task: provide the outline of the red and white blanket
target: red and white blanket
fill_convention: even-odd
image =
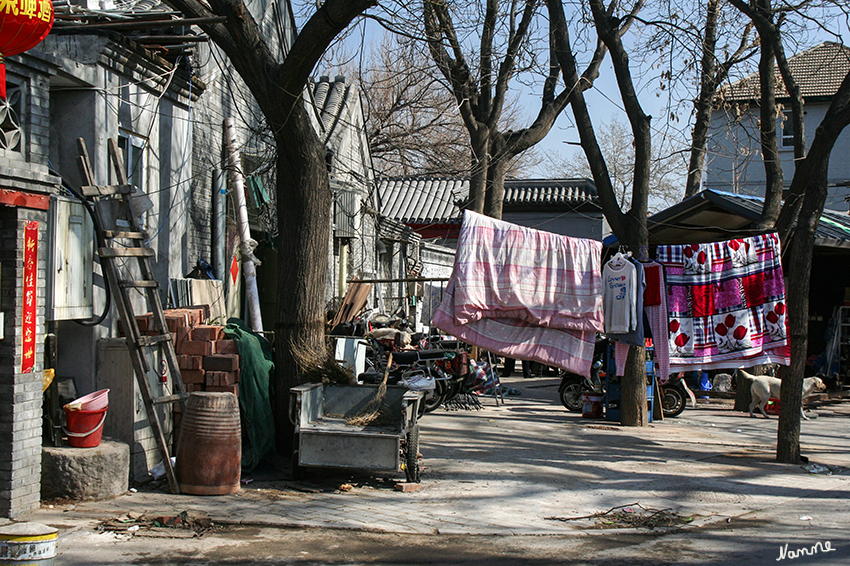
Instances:
[[[768,363],[790,364],[787,313],[779,239],[776,233],[705,244],[659,246],[657,260],[666,267],[669,318],[670,372],[702,369],[718,369],[744,367]]]
[[[434,325],[466,342],[502,355],[536,361],[584,375],[590,373],[596,333],[603,331],[601,263],[601,242],[567,237],[523,227],[467,211],[460,234],[454,269],[445,297],[433,320]]]

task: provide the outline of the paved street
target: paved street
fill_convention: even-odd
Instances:
[[[557,401],[557,380],[510,378],[504,383],[521,391],[496,408],[493,398],[485,399],[482,411],[439,411],[422,419],[423,479],[419,493],[401,493],[393,489],[394,479],[322,475],[309,482],[292,482],[287,472],[260,469],[239,495],[220,497],[173,496],[161,490],[140,490],[109,501],[47,506],[27,518],[62,528],[57,564],[375,564],[607,564],[619,559],[631,564],[768,564],[783,560],[799,564],[850,564],[850,438],[850,402],[827,402],[815,408],[818,418],[802,422],[802,451],[818,468],[782,465],[773,462],[777,421],[732,412],[729,403],[689,407],[682,416],[636,430],[566,412]],[[126,534],[95,531],[98,521],[128,514],[173,515],[185,511],[209,516],[220,529],[198,538],[173,538],[167,530]],[[797,549],[818,544],[815,556],[794,557]],[[650,527],[652,517],[669,517],[671,526]],[[350,491],[337,489],[349,483]]]

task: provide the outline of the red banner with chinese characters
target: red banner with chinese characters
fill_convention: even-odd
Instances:
[[[29,373],[33,371],[36,357],[36,327],[37,287],[38,243],[38,221],[30,221],[25,225],[24,241],[23,305],[22,329],[23,345],[22,365],[21,373]]]

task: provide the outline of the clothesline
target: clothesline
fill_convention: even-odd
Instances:
[[[647,334],[653,337],[662,376],[669,352],[669,371],[740,367],[764,363],[790,363],[780,240],[775,233],[702,244],[657,246],[657,260],[626,258],[620,251],[615,254],[616,265],[601,265],[601,242],[566,237],[519,226],[467,211],[462,226],[454,268],[444,299],[433,320],[435,326],[467,342],[510,357],[537,361],[588,376],[597,332],[606,332],[614,341],[641,346]],[[648,290],[643,269],[651,269],[652,281]],[[652,301],[643,305],[647,290],[651,291]],[[650,332],[643,329],[645,315]]]

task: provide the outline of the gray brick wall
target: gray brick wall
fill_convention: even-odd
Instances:
[[[0,514],[11,519],[38,507],[40,498],[42,403],[42,376],[44,349],[45,276],[47,253],[46,242],[47,212],[30,209],[1,207],[0,215],[0,308],[6,315],[5,338],[0,343]],[[23,257],[23,236],[26,223],[33,220],[39,222],[37,309],[36,358],[33,373],[20,374],[22,355]]]

